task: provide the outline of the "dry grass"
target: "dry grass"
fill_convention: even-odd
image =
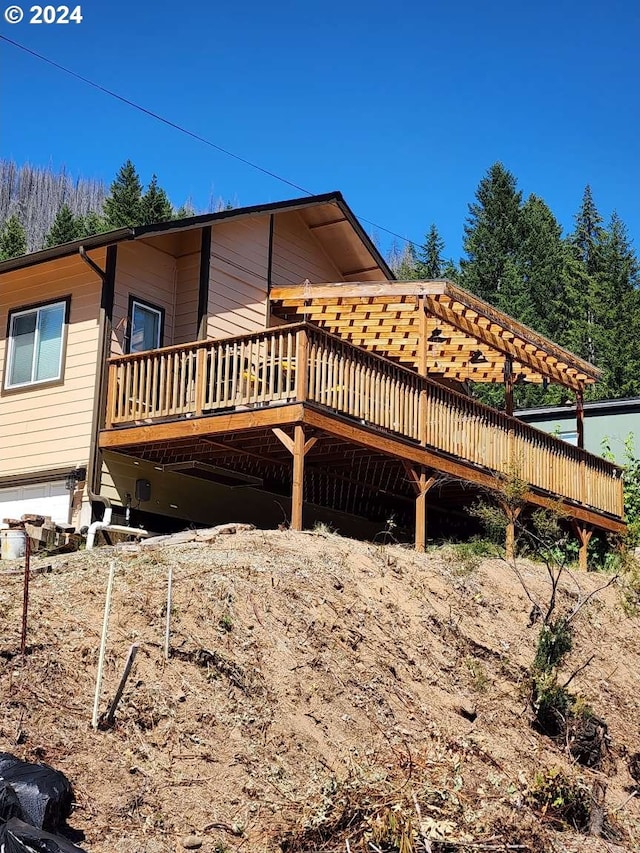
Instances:
[[[36,576],[32,583],[29,634],[31,650],[23,665],[18,655],[21,579],[7,576],[0,592],[0,684],[4,700],[0,726],[0,747],[29,760],[45,760],[67,773],[76,788],[77,809],[70,822],[84,831],[92,853],[156,853],[178,849],[181,838],[194,832],[204,838],[203,851],[346,850],[418,851],[479,850],[469,844],[521,843],[523,851],[607,851],[640,849],[640,810],[623,754],[640,752],[640,618],[625,613],[613,588],[581,615],[567,669],[569,673],[595,650],[596,658],[572,685],[607,722],[612,741],[607,800],[614,837],[600,841],[564,831],[534,808],[528,795],[537,775],[559,768],[568,779],[589,789],[598,774],[573,765],[566,752],[530,728],[521,688],[534,653],[538,630],[527,627],[530,606],[504,564],[490,559],[459,571],[449,551],[419,555],[397,546],[378,547],[335,536],[255,531],[222,538],[211,544],[194,543],[130,555],[107,549],[54,559],[54,572]],[[111,558],[118,561],[101,709],[113,695],[130,643],[141,645],[113,730],[92,732],[90,722],[107,568]],[[172,657],[168,664],[163,659],[166,576],[170,564],[174,570]],[[544,571],[524,562],[521,568],[533,590],[544,592]],[[472,723],[460,711],[471,703],[478,714]],[[598,581],[587,574],[578,581],[588,591]],[[569,577],[562,593],[568,602],[574,593]]]

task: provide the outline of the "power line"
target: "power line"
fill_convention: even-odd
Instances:
[[[64,73],[146,115],[244,164],[268,176],[301,192],[312,197],[315,193],[260,165],[239,155],[147,108],[119,94],[41,54],[5,36],[0,34],[0,39]],[[358,216],[359,219],[369,225],[418,248],[419,244],[414,241],[364,217]]]

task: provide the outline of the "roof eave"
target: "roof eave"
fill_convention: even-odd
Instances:
[[[0,262],[0,274],[32,266],[49,261],[69,256],[77,253],[82,246],[86,250],[101,248],[134,238],[134,230],[130,228],[123,228],[83,238],[49,248],[5,260]]]

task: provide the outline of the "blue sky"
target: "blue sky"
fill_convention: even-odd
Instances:
[[[516,176],[522,192],[542,195],[566,229],[570,228],[586,182],[590,183],[602,215],[618,210],[638,248],[640,225],[640,4],[635,0],[541,0],[535,3],[412,0],[386,4],[377,0],[326,0],[322,3],[195,0],[174,4],[94,0],[82,6],[83,23],[63,25],[0,24],[1,33],[315,193],[340,189],[357,214],[419,242],[432,221],[445,237],[447,256],[460,257],[463,221],[479,180],[493,162],[500,159]],[[207,207],[211,194],[244,205],[292,197],[301,193],[149,118],[1,41],[2,77],[0,103],[0,154],[23,163],[66,165],[72,174],[111,180],[125,158],[133,159],[145,183],[154,171],[176,205],[190,197],[198,209]],[[379,232],[384,249],[392,238]]]

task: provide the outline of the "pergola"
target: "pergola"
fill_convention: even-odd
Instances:
[[[518,383],[556,383],[572,391],[576,398],[578,445],[584,447],[583,407],[584,387],[602,377],[600,370],[447,280],[424,281],[345,282],[272,287],[270,292],[271,314],[290,322],[306,319],[349,342],[412,368],[419,373],[447,383],[505,383],[505,411],[513,415],[513,388]]]

